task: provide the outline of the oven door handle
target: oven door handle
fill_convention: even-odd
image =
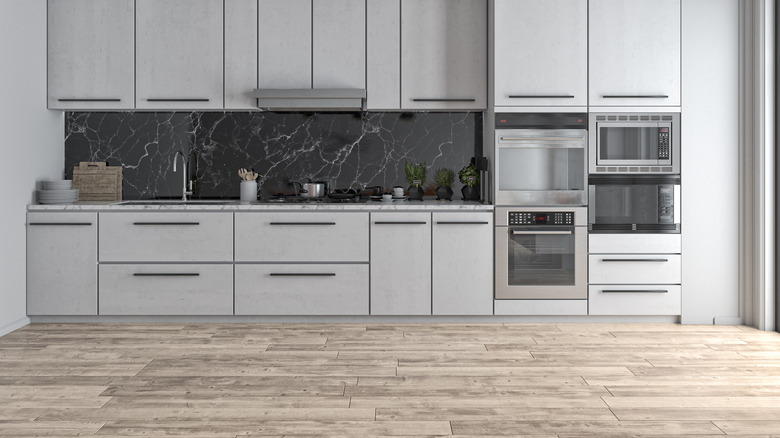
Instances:
[[[510,232],[514,235],[571,235],[573,230],[557,231],[529,231],[513,230]]]

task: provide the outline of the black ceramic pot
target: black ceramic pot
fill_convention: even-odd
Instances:
[[[478,187],[474,186],[468,187],[470,186],[463,186],[462,191],[463,200],[472,201],[477,201],[480,199],[480,195]]]
[[[418,200],[423,201],[424,191],[421,187],[415,187],[411,186],[408,188],[408,192],[409,200]]]
[[[449,187],[437,187],[436,192],[438,201],[439,200],[452,200],[453,192],[453,190]]]

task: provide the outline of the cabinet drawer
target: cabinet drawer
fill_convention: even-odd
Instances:
[[[635,253],[676,254],[681,253],[681,234],[589,234],[589,253],[601,253],[605,254],[616,253]]]
[[[212,261],[233,261],[233,213],[201,213],[185,212],[155,213],[101,213],[99,235],[99,261],[126,262],[143,262]]]
[[[589,285],[589,315],[681,315],[681,285],[633,285]]]
[[[183,265],[118,265],[101,265],[99,269],[99,314],[105,315],[233,315],[233,265],[203,265],[199,264]]]
[[[604,254],[602,255],[589,255],[589,283],[594,284],[681,284],[681,256],[677,254]]]
[[[259,262],[367,262],[369,250],[368,244],[369,215],[365,213],[338,212],[334,213],[308,212],[273,212],[269,213],[235,213],[235,253],[236,261]]]
[[[235,306],[237,315],[367,315],[369,308],[369,270],[367,264],[355,265],[317,264],[251,265],[247,264],[235,266]]]

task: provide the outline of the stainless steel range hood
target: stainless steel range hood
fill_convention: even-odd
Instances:
[[[322,111],[359,111],[363,109],[363,103],[366,96],[366,89],[331,89],[255,89],[253,95],[257,100],[257,105],[260,109],[284,111],[299,111],[303,110]]]

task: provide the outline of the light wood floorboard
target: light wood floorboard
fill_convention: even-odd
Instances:
[[[607,437],[709,437],[780,438],[780,335],[741,326],[685,326],[672,324],[33,324],[0,338],[0,436],[201,437],[424,437],[457,436],[461,438],[523,436],[542,438]]]

